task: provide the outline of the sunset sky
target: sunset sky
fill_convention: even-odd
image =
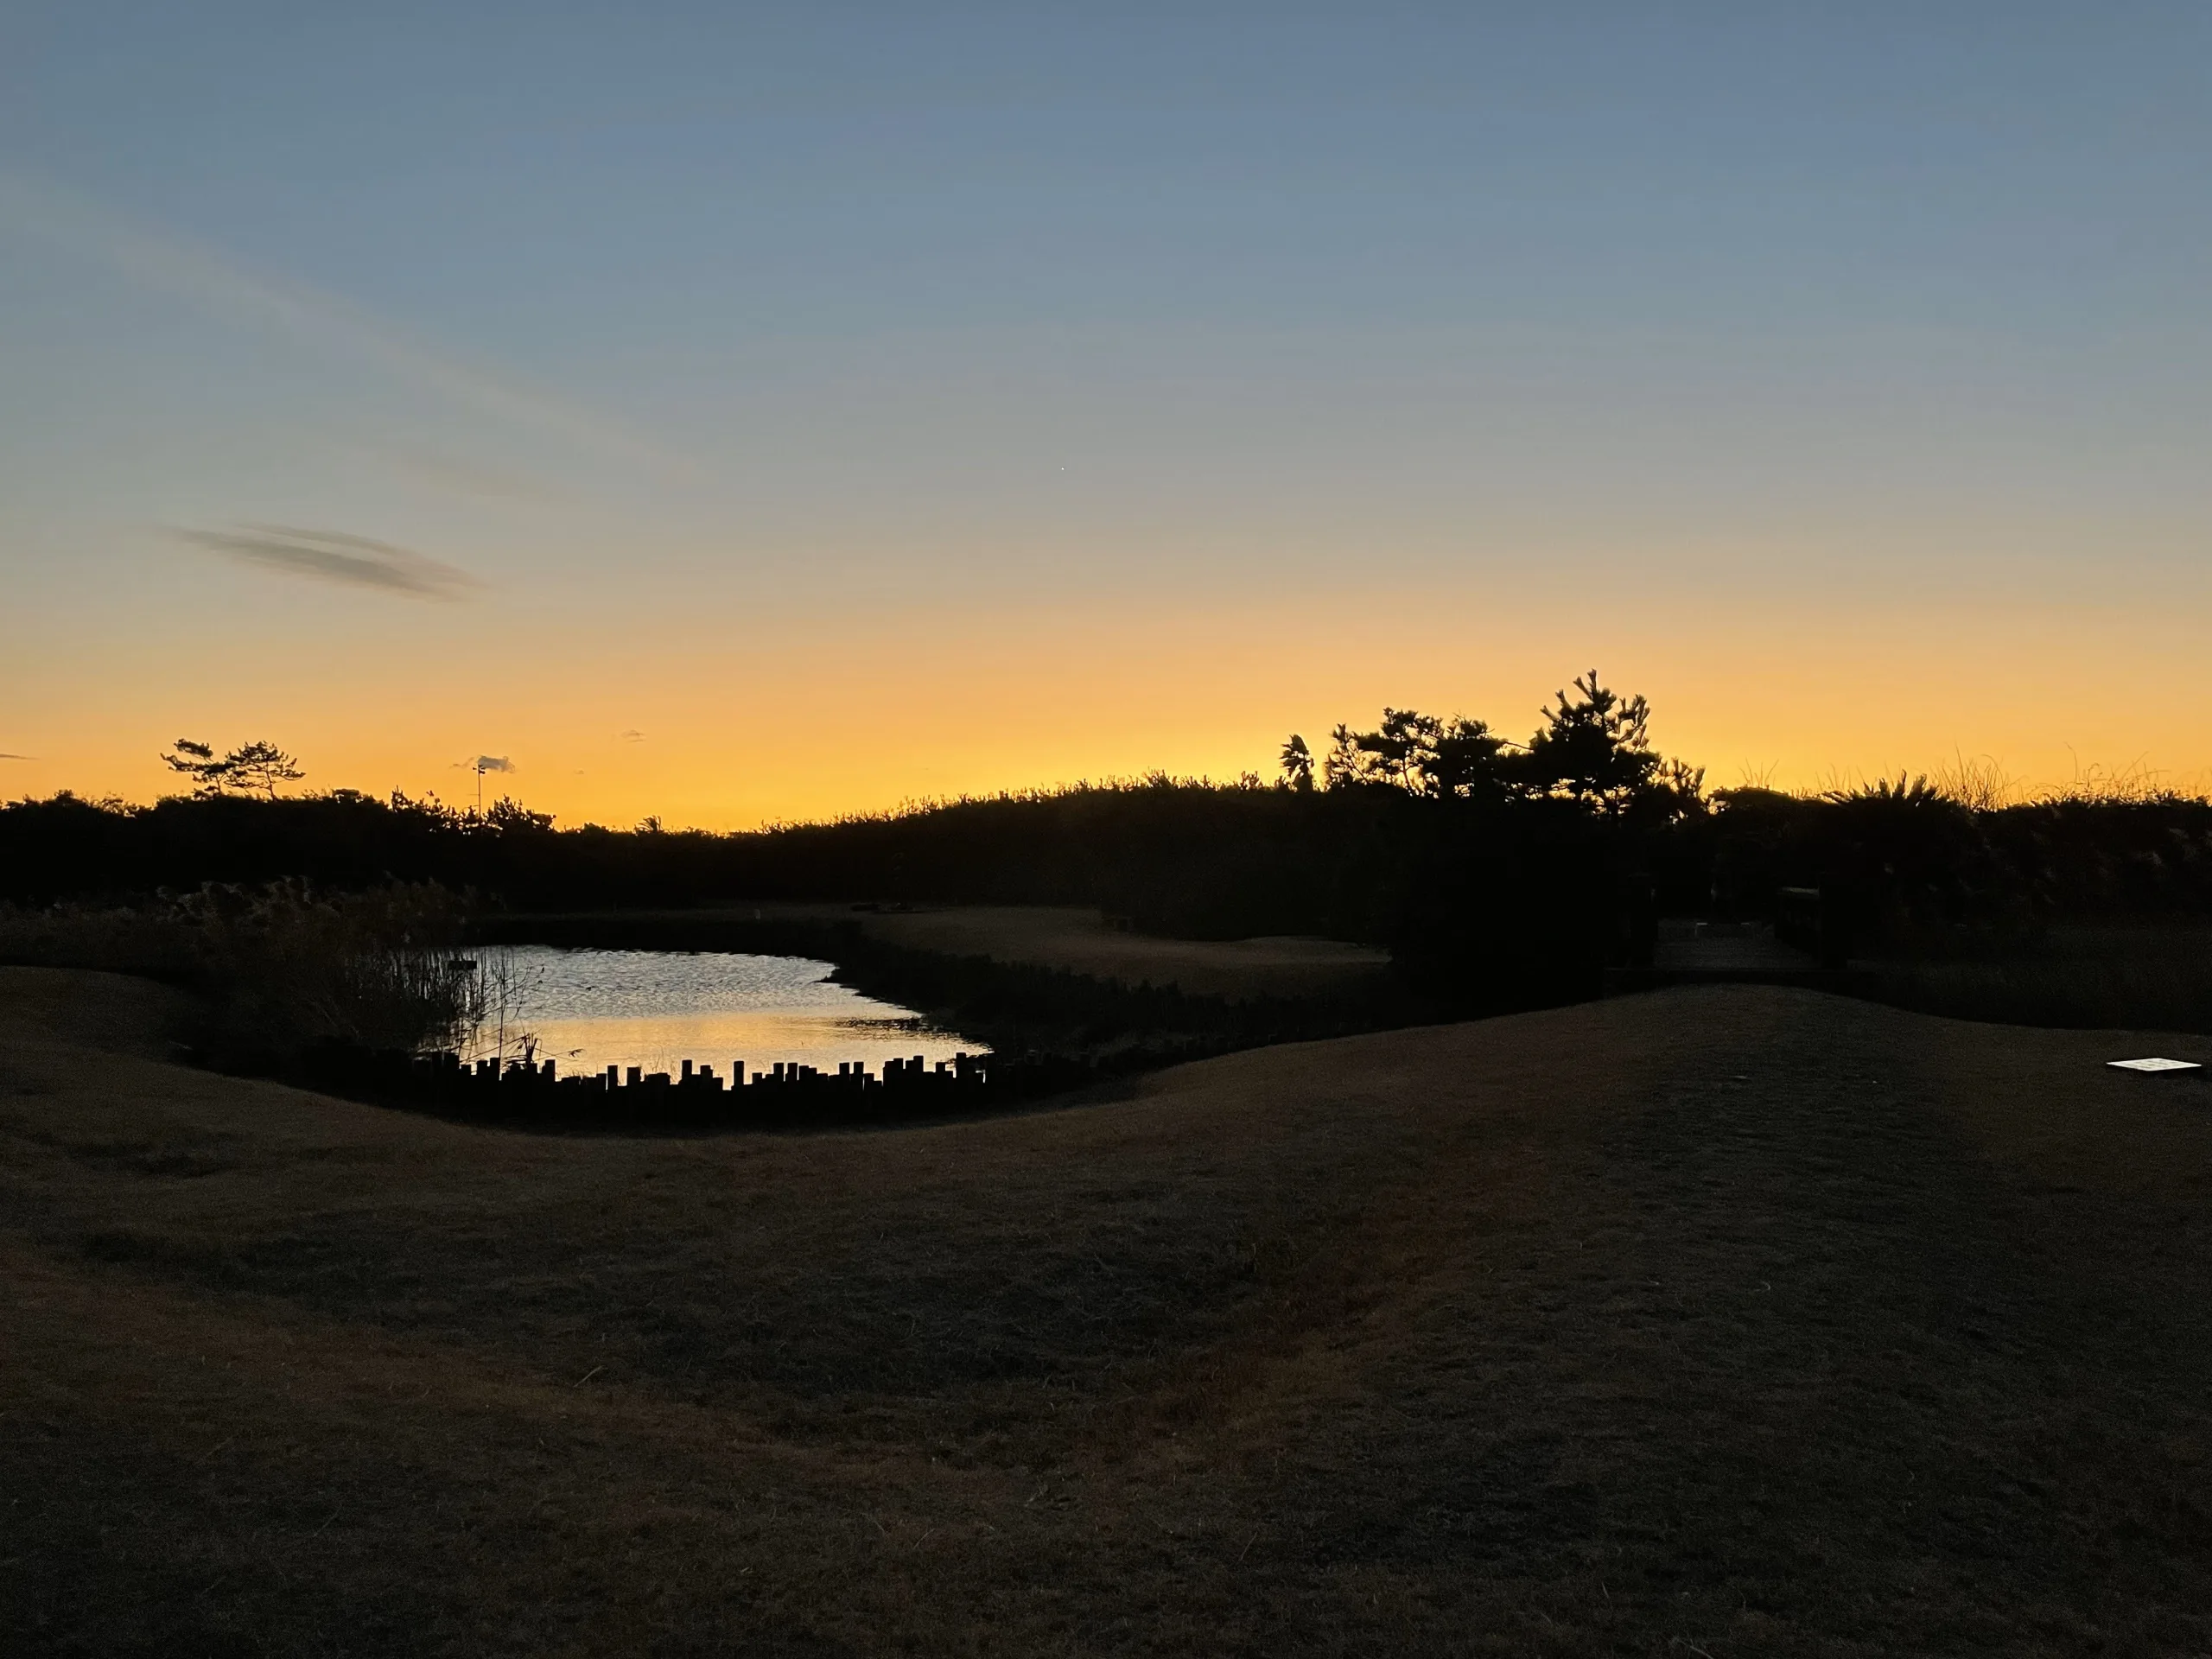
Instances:
[[[0,795],[160,793],[168,741],[273,739],[303,757],[309,784],[474,797],[474,756],[512,762],[490,785],[570,822],[752,824],[1083,777],[1268,769],[1283,736],[1409,704],[1527,732],[1554,690],[1588,666],[1653,699],[1656,739],[1729,785],[1751,773],[1795,787],[1985,755],[2026,780],[2139,764],[2190,786],[2212,782],[2212,709],[2202,689],[2212,587],[2212,10],[2199,5],[1258,6],[16,4],[0,27]]]

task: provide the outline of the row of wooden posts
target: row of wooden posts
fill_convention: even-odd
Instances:
[[[554,1059],[481,1058],[469,1065],[450,1052],[432,1055],[417,1063],[432,1076],[461,1086],[492,1084],[503,1087],[561,1087],[610,1092],[628,1089],[686,1089],[720,1091],[726,1085],[712,1067],[683,1059],[679,1074],[644,1071],[640,1066],[607,1065],[603,1070],[559,1077]],[[775,1063],[767,1071],[752,1071],[748,1086],[744,1061],[732,1061],[728,1085],[731,1090],[825,1084],[849,1088],[910,1090],[916,1087],[983,1085],[988,1081],[988,1057],[961,1052],[931,1067],[923,1055],[886,1060],[880,1077],[867,1071],[863,1062],[840,1062],[834,1073],[797,1063]]]
[[[710,1066],[685,1062],[677,1073],[613,1067],[563,1077],[553,1061],[486,1059],[470,1063],[448,1052],[423,1056],[333,1049],[312,1058],[296,1074],[308,1086],[467,1121],[523,1128],[620,1133],[826,1128],[918,1118],[993,1109],[1085,1086],[1104,1076],[1097,1062],[1044,1054],[1015,1058],[962,1053],[931,1065],[922,1056],[887,1061],[876,1073],[860,1062],[840,1063],[835,1071],[785,1062],[748,1074],[742,1063],[733,1063],[725,1077]]]

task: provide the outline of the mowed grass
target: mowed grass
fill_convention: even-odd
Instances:
[[[149,1039],[160,999],[126,981],[0,972],[0,1650],[101,1653],[1100,1654],[2201,1652],[2212,1646],[2212,1106],[2205,1085],[2107,1072],[2104,1058],[2177,1040],[1965,1025],[1792,989],[1702,988],[1528,1016],[1245,1052],[1154,1076],[1124,1098],[1016,1117],[872,1134],[632,1141],[486,1133],[168,1066]]]
[[[1013,906],[951,906],[892,912],[855,912],[849,906],[785,903],[745,911],[774,919],[853,924],[888,944],[953,956],[983,956],[1001,963],[1049,968],[1128,985],[1173,986],[1188,995],[1243,999],[1326,995],[1369,985],[1389,964],[1387,951],[1333,940],[1294,935],[1230,940],[1176,939],[1113,928],[1096,909]]]

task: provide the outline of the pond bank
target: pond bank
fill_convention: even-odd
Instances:
[[[1317,988],[1295,995],[1248,988],[1269,981],[1263,972],[1239,995],[1189,991],[1172,983],[1130,982],[1039,961],[907,943],[889,936],[914,912],[858,912],[849,906],[763,906],[687,910],[495,914],[479,922],[474,937],[485,943],[636,950],[733,951],[823,958],[836,963],[836,980],[867,995],[911,1008],[942,1026],[974,1036],[1002,1055],[1043,1054],[1112,1063],[1122,1070],[1271,1043],[1386,1027],[1422,1017],[1394,979],[1369,961],[1311,980]],[[946,911],[934,937],[945,945],[982,943],[976,911]],[[999,910],[989,925],[1004,939],[1020,931]],[[1033,931],[1048,938],[1061,912],[1052,912]]]

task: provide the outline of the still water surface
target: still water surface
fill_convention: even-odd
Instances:
[[[783,1061],[832,1071],[839,1062],[858,1060],[876,1071],[887,1058],[949,1059],[957,1052],[986,1052],[988,1046],[931,1024],[910,1009],[870,998],[828,980],[834,964],[812,959],[732,953],[581,950],[518,945],[484,963],[496,1006],[483,1036],[482,1052],[515,1052],[524,1035],[534,1039],[537,1058],[554,1059],[561,1074],[600,1071],[609,1065],[674,1073],[690,1058],[726,1077],[737,1060],[751,1073]],[[504,982],[504,1030],[497,1005]]]

